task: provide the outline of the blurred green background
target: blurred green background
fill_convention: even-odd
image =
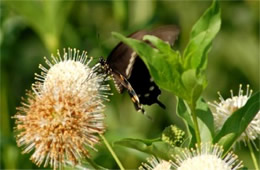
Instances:
[[[175,48],[182,51],[187,43],[191,27],[211,3],[210,1],[160,1],[152,0],[128,1],[124,0],[104,1],[47,1],[1,1],[0,7],[1,15],[0,43],[1,51],[1,113],[0,117],[1,121],[0,147],[1,151],[0,169],[27,169],[38,168],[29,161],[30,154],[21,155],[21,148],[17,148],[13,132],[14,120],[10,118],[16,113],[16,107],[20,105],[21,97],[25,95],[25,89],[29,89],[34,81],[34,72],[39,73],[38,64],[44,63],[43,56],[50,57],[50,53],[56,53],[56,49],[60,49],[70,47],[88,51],[89,56],[93,56],[97,62],[100,56],[107,56],[118,41],[110,35],[114,31],[127,35],[139,29],[147,29],[167,24],[177,24],[181,29],[181,33]],[[222,15],[222,27],[214,42],[213,47],[209,55],[208,71],[207,73],[209,82],[203,97],[208,101],[217,100],[217,90],[226,98],[230,96],[229,90],[233,89],[237,94],[239,84],[248,85],[255,91],[259,90],[259,1],[221,1]],[[137,138],[156,138],[167,125],[174,124],[184,128],[183,123],[175,116],[175,97],[163,90],[160,100],[167,106],[166,110],[161,109],[158,105],[146,106],[146,111],[154,118],[153,122],[140,113],[136,112],[128,94],[117,94],[112,82],[111,84],[114,95],[110,97],[111,101],[106,104],[106,119],[107,131],[105,135],[110,143],[126,137]],[[121,147],[115,146],[115,150],[125,167],[135,169],[149,155]],[[107,168],[118,168],[105,146],[101,144],[97,146],[99,151],[91,153],[92,158],[99,164]],[[248,149],[241,144],[236,148],[236,152],[249,168],[253,168]]]

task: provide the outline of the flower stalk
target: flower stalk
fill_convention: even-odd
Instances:
[[[101,137],[109,151],[118,165],[121,170],[125,170],[125,169],[119,159],[116,154],[113,150],[112,148],[106,139],[102,134],[99,134],[100,138]]]
[[[259,170],[258,162],[255,156],[253,149],[252,144],[251,144],[249,139],[246,140],[250,153],[254,166],[256,170]]]
[[[198,123],[196,111],[195,107],[196,108],[194,103],[190,104],[188,104],[191,111],[192,118],[194,125],[194,127],[196,138],[197,143],[198,145],[199,150],[200,148],[201,141],[199,128]]]

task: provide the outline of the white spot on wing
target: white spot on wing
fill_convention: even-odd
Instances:
[[[151,95],[148,93],[147,93],[143,96],[148,97]]]
[[[128,76],[133,67],[133,65],[137,56],[136,53],[137,52],[133,52],[131,55],[128,66],[127,67],[126,72],[126,76]]]
[[[150,82],[153,82],[154,81],[152,77],[150,78]]]
[[[153,91],[154,90],[154,86],[151,86],[149,89],[149,91]]]

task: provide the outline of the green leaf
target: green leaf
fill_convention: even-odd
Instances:
[[[125,139],[124,139],[114,142],[115,145],[118,145],[126,147],[140,151],[146,153],[151,154],[157,157],[167,160],[169,160],[173,154],[175,154],[179,151],[178,147],[173,147],[169,144],[161,141],[153,142],[151,144],[147,144],[145,141],[147,140],[137,139],[127,138]]]
[[[221,139],[219,139],[218,143],[217,141],[218,144],[223,146],[224,145],[226,144],[224,143],[232,143],[234,138],[236,137],[236,134],[234,133],[229,133],[221,137]]]
[[[146,65],[155,81],[158,86],[175,94],[176,95],[186,99],[187,95],[186,91],[182,85],[181,78],[181,73],[182,69],[181,58],[179,53],[172,50],[169,44],[156,37],[150,35],[145,36],[145,39],[150,41],[156,48],[154,48],[145,42],[134,39],[124,37],[124,36],[118,33],[112,33],[114,36],[126,44],[133,48],[133,49],[142,59]]]
[[[196,106],[196,110],[195,110],[197,115],[199,128],[202,142],[204,143],[209,142],[211,142],[214,135],[214,125],[213,116],[208,106],[202,98],[201,98],[197,101]],[[188,136],[190,140],[190,146],[193,147],[194,147],[196,142],[195,135],[194,125],[192,119],[191,113],[189,108],[182,99],[178,98],[177,99],[177,114],[184,122],[187,128],[189,136]]]
[[[210,110],[208,106],[208,105],[203,98],[199,98],[201,99],[197,100],[196,107],[196,114],[198,118],[198,122],[200,131],[201,138],[203,143],[210,141],[211,143],[214,135],[214,118],[211,111]]]
[[[176,100],[177,98],[177,110],[176,112],[179,117],[183,120],[186,126],[188,134],[188,140],[189,138],[188,144],[193,147],[195,146],[196,140],[195,135],[196,137],[194,127],[191,115],[190,116],[190,112],[184,101],[185,100],[181,100],[183,99],[177,97]]]
[[[189,96],[188,98],[190,102],[191,103],[195,103],[197,101],[201,94],[203,90],[206,86],[207,82],[206,84],[205,79],[201,79],[203,78],[197,76],[196,73],[196,69],[189,69],[183,73],[181,77],[182,79],[183,84],[185,88],[188,93],[186,94]]]
[[[195,103],[201,94],[204,89],[206,88],[207,84],[205,73],[204,74],[207,64],[207,56],[213,40],[220,29],[221,22],[219,5],[217,1],[213,1],[212,5],[206,11],[195,24],[192,29],[189,42],[187,46],[184,51],[184,66],[185,71],[182,75],[182,80],[184,85],[186,89],[191,89],[188,90],[190,95],[188,99],[189,103]]]
[[[177,51],[173,51],[170,45],[157,37],[150,35],[145,35],[143,38],[143,40],[146,40],[150,42],[160,51],[164,53],[168,54],[168,56],[176,57],[172,60],[175,61],[176,61],[181,62],[177,60],[181,60],[180,55]]]
[[[246,104],[241,108],[236,111],[227,119],[219,132],[214,139],[214,143],[219,143],[223,146],[225,151],[228,151],[229,149],[240,136],[245,130],[249,124],[254,118],[257,113],[259,112],[260,108],[260,92],[256,92],[253,96],[249,98]]]
[[[195,24],[192,29],[190,37],[190,40],[184,52],[185,66],[183,66],[187,69],[191,69],[204,70],[206,69],[207,61],[207,55],[211,46],[212,41],[215,37],[218,32],[219,32],[221,24],[221,18],[220,16],[221,14],[218,2],[217,0],[214,0],[211,6],[205,12]]]

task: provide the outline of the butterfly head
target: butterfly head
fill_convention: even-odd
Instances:
[[[102,66],[106,65],[107,63],[105,59],[101,56],[99,60],[99,62],[101,65]]]
[[[110,70],[110,68],[106,60],[102,57],[100,57],[99,62],[103,70],[108,73]]]

